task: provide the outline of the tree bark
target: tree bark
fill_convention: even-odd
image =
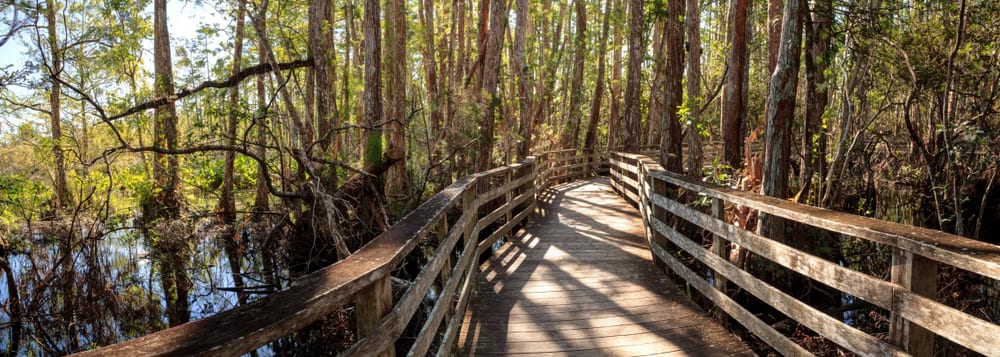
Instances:
[[[805,0],[788,0],[784,7],[783,26],[777,66],[770,82],[767,117],[766,121],[765,160],[763,183],[763,193],[769,197],[787,198],[789,165],[791,148],[791,126],[794,119],[796,93],[802,40],[802,23]],[[784,220],[775,217],[762,214],[759,229],[761,235],[781,242],[785,241],[784,236]]]
[[[577,148],[579,139],[580,126],[582,121],[582,92],[584,69],[587,50],[587,43],[586,32],[587,28],[586,19],[586,4],[581,0],[575,0],[575,18],[574,55],[573,69],[568,102],[566,127],[563,129],[565,136],[563,143],[564,147],[570,149]]]
[[[743,127],[746,105],[745,88],[749,67],[749,62],[747,54],[747,10],[750,0],[731,0],[729,14],[730,21],[729,36],[730,44],[726,77],[721,109],[722,115],[721,122],[724,158],[725,162],[735,169],[742,168]]]
[[[700,0],[687,0],[685,20],[688,43],[687,71],[688,75],[686,85],[691,121],[688,128],[688,143],[687,172],[691,177],[700,178],[701,174],[702,148],[702,139],[699,128],[702,124],[700,109],[703,101],[701,91],[701,53],[700,28],[701,24],[700,17]]]
[[[518,161],[522,160],[529,155],[532,145],[532,137],[534,129],[533,103],[531,94],[532,82],[531,72],[526,60],[526,45],[529,28],[529,0],[517,0],[516,7],[516,25],[512,64],[512,74],[517,75],[517,82],[520,128],[519,132],[521,141],[518,150]]]
[[[661,121],[663,136],[660,143],[661,155],[660,160],[661,164],[665,169],[678,173],[683,173],[681,125],[678,112],[683,102],[682,81],[684,69],[684,25],[683,20],[685,0],[669,0],[667,7],[666,34],[666,51],[664,99],[665,111]]]
[[[382,145],[382,136],[376,127],[382,118],[382,99],[381,48],[380,5],[379,0],[364,0],[364,11],[362,29],[364,40],[364,82],[363,105],[363,125],[365,129],[362,135],[365,144],[363,159],[364,166],[373,166],[381,163]]]
[[[501,107],[500,103],[501,99],[498,95],[498,84],[501,54],[508,15],[506,0],[492,0],[489,23],[488,38],[486,45],[484,61],[484,69],[482,79],[482,86],[486,93],[485,112],[480,123],[480,132],[476,163],[475,167],[476,171],[484,171],[492,168],[493,139],[496,114]]]
[[[310,2],[308,12],[309,21],[308,26],[308,43],[310,55],[313,62],[314,79],[313,84],[314,90],[309,92],[315,94],[315,108],[317,135],[314,139],[319,145],[321,156],[335,158],[339,155],[340,141],[340,135],[333,130],[341,126],[335,98],[336,87],[334,81],[336,77],[334,62],[335,58],[333,35],[333,5],[331,0],[319,0]],[[337,185],[337,167],[332,165],[321,170],[321,178],[325,187],[329,190],[335,189]]]
[[[55,169],[54,178],[54,190],[55,196],[54,207],[57,214],[61,214],[64,209],[72,204],[66,176],[65,160],[62,146],[61,103],[61,86],[59,81],[53,80],[49,95],[50,132],[53,145],[52,149]],[[54,0],[46,0],[46,9],[45,14],[47,23],[48,45],[50,53],[49,75],[54,78],[62,75],[63,68],[63,50],[60,46],[57,28],[56,15],[56,6]]]
[[[407,34],[406,15],[407,9],[405,0],[387,0],[385,40],[386,48],[384,52],[387,76],[385,92],[388,104],[385,121],[387,130],[385,133],[388,150],[406,152],[405,128],[407,122],[406,91],[408,74],[406,66],[407,62],[406,51]],[[399,161],[388,169],[385,179],[385,192],[391,212],[398,216],[402,214],[404,202],[407,195],[408,180],[405,155]]]
[[[221,196],[218,209],[224,223],[230,225],[234,224],[236,219],[234,191],[234,175],[235,151],[225,151],[224,159],[223,181],[221,191]],[[245,1],[239,0],[237,9],[233,55],[231,67],[231,72],[234,77],[241,71],[242,61],[244,20],[246,8]],[[239,100],[239,82],[230,89],[228,101],[228,109],[226,125],[226,144],[232,146],[236,146]]]
[[[591,108],[589,121],[584,143],[585,149],[594,149],[597,139],[597,132],[605,89],[605,83],[607,51],[607,42],[610,29],[610,20],[612,16],[612,0],[605,0],[605,9],[601,30],[599,48],[597,53],[598,59],[598,65],[596,83]]]
[[[616,22],[612,46],[612,66],[610,84],[610,96],[608,134],[607,145],[611,148],[618,148],[621,144],[623,122],[622,105],[622,70],[623,64],[622,51],[623,43],[624,24],[620,22]],[[623,9],[623,0],[614,0],[614,4],[613,17],[620,20]]]
[[[652,79],[650,87],[647,108],[647,115],[646,126],[644,132],[644,145],[654,145],[659,146],[662,139],[662,133],[664,121],[666,95],[666,60],[664,54],[664,50],[666,46],[666,20],[661,18],[656,20],[653,26],[652,43]]]
[[[266,93],[266,86],[265,82],[267,75],[266,73],[261,73],[256,76],[257,108],[258,106],[257,117],[258,123],[256,123],[257,130],[256,134],[257,146],[257,154],[261,159],[266,161],[267,125],[266,121],[268,104]],[[255,197],[253,210],[257,215],[257,219],[261,218],[260,214],[269,210],[269,189],[266,183],[267,181],[268,170],[264,162],[258,162],[256,178]],[[258,15],[262,21],[260,31],[266,34],[266,12],[262,12]],[[263,47],[258,42],[258,58],[265,58],[266,54]]]
[[[644,51],[643,36],[643,17],[641,0],[630,0],[629,7],[629,47],[628,70],[624,101],[624,150],[628,152],[638,152],[641,139],[641,123],[639,102],[641,74],[642,55]]]
[[[802,141],[802,188],[797,196],[800,203],[808,200],[812,185],[812,179],[815,174],[824,177],[825,150],[826,146],[821,131],[823,116],[829,101],[829,92],[826,84],[825,73],[829,63],[833,20],[833,7],[832,0],[816,0],[811,15],[805,17],[806,26],[805,39],[806,52],[804,57],[806,76],[806,102]]]

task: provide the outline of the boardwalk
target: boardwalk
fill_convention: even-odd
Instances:
[[[538,198],[544,200],[534,223],[530,224],[488,262],[482,265],[477,288],[470,305],[459,346],[465,355],[519,355],[630,356],[660,355],[685,356],[753,355],[749,349],[693,304],[653,266],[643,235],[643,226],[637,211],[612,192],[606,177],[558,185]]]

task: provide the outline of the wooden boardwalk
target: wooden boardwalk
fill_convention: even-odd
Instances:
[[[480,268],[476,290],[471,302],[458,346],[464,355],[601,356],[637,356],[656,355],[687,356],[754,355],[747,347],[697,307],[652,264],[639,213],[612,191],[606,178],[593,178],[556,186],[539,196],[544,201],[533,221]]]

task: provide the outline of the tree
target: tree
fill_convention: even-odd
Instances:
[[[592,100],[590,117],[584,143],[584,148],[591,149],[595,147],[597,140],[597,133],[604,93],[606,91],[605,84],[606,69],[607,49],[607,42],[610,29],[610,21],[613,16],[612,11],[612,0],[605,0],[605,8],[601,30],[599,48],[597,53],[598,57],[598,65],[596,83],[594,93]]]
[[[684,69],[684,25],[683,20],[685,0],[669,0],[667,7],[666,32],[666,41],[665,85],[664,89],[665,97],[665,112],[661,122],[663,134],[660,144],[660,163],[667,170],[679,173],[683,173],[681,126],[679,112],[683,102],[682,81]]]
[[[382,136],[377,127],[383,116],[382,97],[381,47],[380,8],[379,0],[364,0],[363,32],[364,42],[364,82],[363,105],[363,124],[365,128],[363,136],[365,138],[364,161],[365,166],[381,164]]]
[[[641,139],[641,123],[639,103],[642,55],[644,49],[643,38],[642,0],[630,0],[628,25],[629,29],[629,39],[628,43],[629,49],[627,81],[624,98],[624,150],[628,152],[638,152]]]
[[[490,7],[488,37],[483,52],[482,88],[485,92],[485,112],[481,119],[479,137],[479,142],[475,171],[485,171],[492,167],[493,140],[496,115],[501,106],[501,99],[498,95],[498,83],[500,67],[501,52],[505,36],[508,13],[505,0],[492,0]]]
[[[686,91],[687,97],[687,107],[689,111],[690,119],[687,136],[689,140],[688,149],[687,172],[691,177],[700,177],[702,156],[701,139],[701,104],[703,100],[701,92],[701,40],[700,31],[701,23],[700,19],[701,13],[699,0],[687,0],[687,4],[685,17],[688,46]]]
[[[802,23],[806,0],[787,0],[784,9],[782,31],[777,66],[770,82],[766,127],[764,176],[762,181],[764,194],[773,197],[786,198],[788,189],[788,178],[791,148],[791,128],[794,116],[802,38]],[[760,226],[760,235],[784,242],[784,221],[779,218],[762,215]]]
[[[534,104],[531,91],[532,85],[531,72],[526,57],[527,36],[529,29],[529,11],[528,0],[517,0],[516,7],[516,24],[511,73],[517,76],[518,103],[520,124],[520,135],[521,143],[518,149],[518,160],[522,160],[529,155],[532,145],[532,138],[534,130]]]
[[[385,119],[386,127],[385,136],[389,151],[405,152],[406,142],[404,129],[408,120],[408,111],[406,106],[407,84],[407,79],[410,75],[407,71],[406,43],[407,39],[406,4],[405,0],[387,0],[385,41],[387,50],[383,52],[387,79],[385,91],[388,102],[388,108]],[[385,193],[393,212],[400,216],[402,208],[400,205],[407,195],[408,180],[405,157],[388,169],[385,179]]]
[[[61,85],[59,80],[52,80],[49,95],[49,105],[50,127],[53,149],[52,147],[55,169],[54,176],[55,207],[57,214],[61,214],[63,209],[72,204],[71,197],[66,179],[66,172],[63,148],[61,92]],[[63,48],[59,41],[56,18],[56,6],[54,0],[46,0],[45,14],[47,23],[49,54],[48,75],[54,78],[61,76],[63,71]]]
[[[823,176],[826,150],[826,143],[821,132],[823,116],[829,101],[829,87],[826,80],[826,70],[832,57],[830,53],[831,47],[833,16],[833,5],[832,0],[815,0],[810,16],[805,16],[805,42],[806,52],[804,58],[804,65],[806,73],[806,103],[802,136],[802,182],[801,189],[797,196],[800,202],[808,199],[812,185],[812,179],[815,174]]]
[[[747,11],[749,0],[731,0],[729,14],[729,43],[730,43],[721,112],[722,112],[721,127],[723,146],[723,160],[735,169],[742,168],[743,127],[746,109],[746,86],[749,67],[749,59],[747,53]]]
[[[567,115],[566,126],[564,130],[563,148],[576,148],[579,139],[579,135],[582,113],[581,103],[583,102],[582,93],[583,80],[586,52],[587,54],[587,43],[586,4],[581,0],[574,0],[576,21],[575,27],[573,67],[569,95],[568,106],[566,110]]]

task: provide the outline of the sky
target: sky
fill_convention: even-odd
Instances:
[[[204,24],[212,24],[223,26],[228,19],[214,8],[197,4],[193,1],[168,1],[167,5],[168,28],[171,38],[171,43],[175,52],[178,45],[196,38],[198,29]],[[20,68],[27,59],[26,53],[31,41],[32,32],[29,28],[20,32],[17,37],[10,39],[4,46],[0,47],[0,69],[10,65],[12,70]],[[152,73],[152,38],[143,42],[145,53],[143,57],[145,67],[148,72]],[[0,118],[0,132],[21,124],[23,119],[7,117],[8,118]],[[15,86],[11,86],[10,90],[19,96],[27,95],[31,89]],[[153,10],[151,3],[145,11],[151,16]],[[11,17],[11,13],[7,11],[0,16]],[[227,37],[223,36],[217,39],[222,40]],[[40,22],[44,25],[44,19]]]

